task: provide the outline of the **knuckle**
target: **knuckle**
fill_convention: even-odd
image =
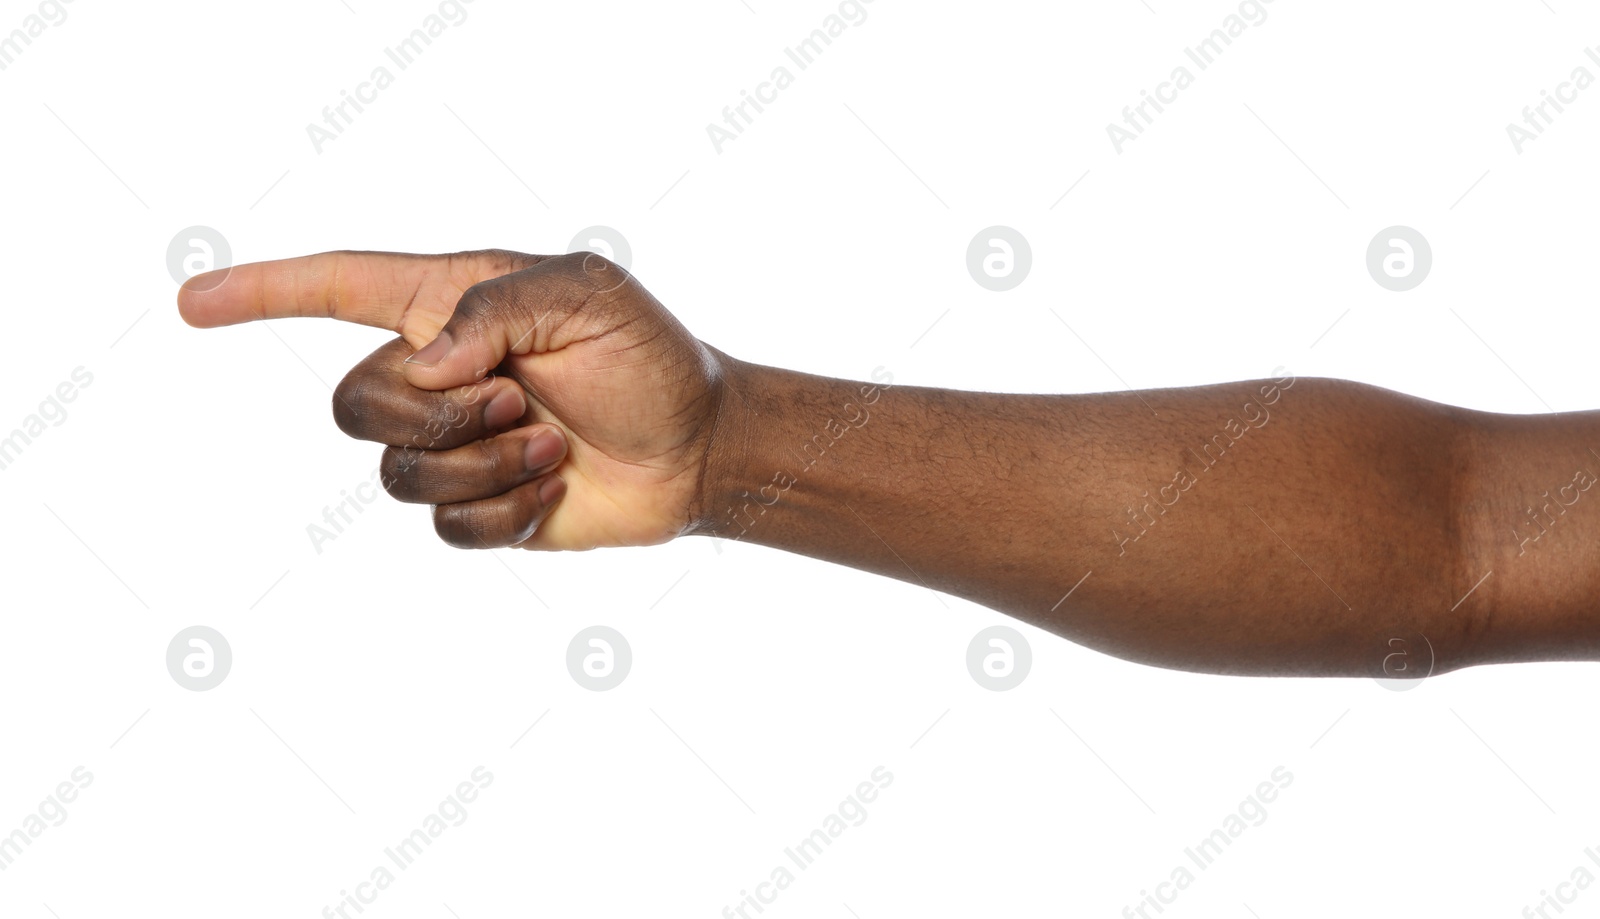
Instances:
[[[436,533],[442,541],[455,548],[467,549],[479,547],[470,515],[464,507],[457,505],[440,505],[435,508],[433,516]]]
[[[581,250],[570,254],[575,260],[578,268],[586,273],[604,273],[616,271],[620,271],[620,266],[609,258],[601,254],[585,250]]]
[[[604,255],[586,251],[571,253],[572,263],[568,266],[576,280],[580,281],[585,289],[606,288],[613,288],[628,277],[626,270],[619,264]]]
[[[422,461],[423,454],[413,448],[391,446],[384,450],[380,464],[380,482],[390,495],[399,501],[413,501],[418,495],[419,465]]]
[[[464,291],[451,318],[452,325],[481,322],[499,313],[499,304],[504,297],[499,277],[476,282]]]
[[[597,283],[620,275],[622,268],[604,255],[585,250],[580,250],[560,256],[557,260],[560,270],[557,275],[569,282],[574,292],[586,292],[594,290]]]
[[[453,260],[461,260],[479,262],[487,262],[512,269],[533,257],[526,253],[498,247],[490,247],[457,251],[447,257]]]
[[[519,251],[500,248],[481,249],[480,255],[499,264],[506,269],[507,274],[530,264],[537,260],[533,256]]]
[[[556,256],[549,260],[554,264],[559,265],[569,270],[581,268],[586,259],[604,258],[598,254],[587,250],[577,250]]]
[[[484,483],[499,483],[505,476],[510,465],[506,456],[507,438],[497,437],[490,440],[475,442],[475,472]]]
[[[441,505],[435,508],[434,520],[436,532],[444,542],[458,548],[493,548],[512,544],[526,538],[521,531],[531,528],[521,519],[526,516],[514,501],[505,495],[500,498],[459,504]]]
[[[482,376],[473,382],[451,391],[446,395],[446,399],[457,399],[465,407],[485,407],[497,392],[496,384],[499,377],[491,370],[485,370]]]
[[[468,407],[453,397],[445,396],[438,398],[430,398],[426,407],[421,409],[407,427],[413,431],[408,446],[422,450],[438,450],[451,448],[462,442],[474,432],[465,430],[475,417]]]
[[[458,346],[464,342],[477,342],[492,338],[494,328],[503,323],[516,311],[517,289],[502,278],[495,278],[476,283],[464,291],[445,327]]]
[[[368,425],[368,420],[373,408],[373,385],[371,379],[357,371],[353,371],[344,377],[334,391],[332,406],[335,423],[348,436],[359,438]]]

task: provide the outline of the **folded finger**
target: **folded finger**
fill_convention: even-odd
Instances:
[[[448,450],[422,450],[409,447],[389,447],[384,451],[381,467],[381,481],[388,492],[398,500],[409,503],[444,505],[497,497],[555,468],[566,455],[567,442],[560,428],[552,424],[536,424]]]
[[[490,376],[472,384],[439,391],[422,390],[409,384],[399,368],[412,349],[403,339],[384,345],[353,369],[335,389],[332,405],[336,424],[350,437],[389,445],[427,450],[449,450],[514,426],[528,413],[529,404],[523,388],[513,380]]]
[[[537,478],[496,497],[468,502],[440,505],[433,510],[436,533],[448,544],[458,548],[499,548],[517,545],[530,539],[566,489],[564,481],[553,472]]]

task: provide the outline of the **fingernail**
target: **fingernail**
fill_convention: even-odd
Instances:
[[[562,451],[562,438],[553,428],[544,427],[531,436],[525,448],[525,467],[530,472],[536,471],[552,462]]]
[[[495,395],[485,407],[483,420],[486,427],[492,429],[503,427],[519,419],[525,411],[525,400],[519,389],[506,389]]]
[[[452,343],[449,333],[441,331],[435,339],[405,359],[404,363],[416,364],[423,366],[431,366],[441,361],[450,350]]]
[[[566,489],[565,481],[560,478],[553,476],[540,485],[538,492],[538,497],[542,505],[547,506],[553,503],[563,495]]]

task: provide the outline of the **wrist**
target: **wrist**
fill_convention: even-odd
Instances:
[[[792,548],[797,531],[812,529],[838,505],[854,499],[868,471],[893,458],[893,449],[860,432],[877,410],[893,376],[878,367],[871,383],[837,379],[743,362],[716,353],[721,360],[718,407],[703,465],[698,499],[687,532]]]
[[[705,535],[738,538],[741,529],[733,524],[734,498],[748,489],[749,471],[763,437],[762,418],[754,403],[771,383],[763,378],[777,371],[741,361],[712,348],[718,367],[717,396],[700,470],[699,482],[684,535]]]

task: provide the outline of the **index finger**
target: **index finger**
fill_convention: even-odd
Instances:
[[[295,258],[246,264],[199,274],[185,281],[176,297],[181,316],[192,326],[208,328],[264,319],[296,317],[322,317],[388,329],[413,338],[430,338],[450,315],[463,292],[477,282],[507,274],[538,262],[542,257],[500,250],[486,250],[439,255],[345,251],[328,252]]]

